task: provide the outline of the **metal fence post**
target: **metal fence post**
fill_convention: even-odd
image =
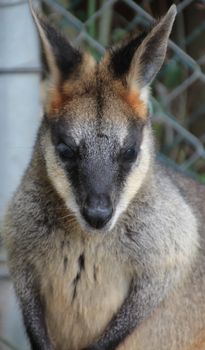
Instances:
[[[1,0],[0,5],[0,103],[1,107],[0,114],[0,217],[2,217],[5,207],[11,195],[17,186],[30,157],[31,151],[40,117],[40,99],[39,95],[40,63],[37,35],[29,9],[28,1],[22,0]]]

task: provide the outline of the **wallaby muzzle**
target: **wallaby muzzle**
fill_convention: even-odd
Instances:
[[[99,229],[103,228],[110,219],[111,219],[113,211],[112,204],[109,195],[102,193],[93,193],[88,195],[84,203],[82,211],[82,214],[84,218],[89,225],[94,228]]]

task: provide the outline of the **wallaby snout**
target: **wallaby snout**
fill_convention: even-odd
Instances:
[[[109,195],[104,194],[100,194],[94,193],[96,194],[89,194],[86,199],[83,206],[82,214],[87,223],[92,227],[96,229],[102,229],[106,224],[111,219],[113,211],[112,204]]]

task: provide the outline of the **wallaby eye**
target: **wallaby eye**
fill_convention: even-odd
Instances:
[[[125,151],[122,153],[122,157],[123,161],[132,162],[136,159],[137,155],[136,147],[131,147],[129,148]]]
[[[74,150],[69,146],[64,143],[59,143],[56,148],[60,156],[63,160],[75,160],[75,159],[77,155],[75,150]]]

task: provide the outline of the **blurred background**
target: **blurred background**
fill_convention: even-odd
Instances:
[[[150,105],[160,158],[166,163],[186,173],[200,181],[205,182],[205,6],[205,0],[178,0],[174,1],[164,0],[125,0],[121,1],[111,0],[33,0],[34,7],[43,12],[50,22],[60,29],[74,45],[89,51],[99,61],[106,48],[122,39],[129,33],[137,29],[139,32],[149,28],[154,19],[164,14],[173,2],[177,5],[178,13],[172,33],[166,61],[152,88],[153,96],[150,101]],[[31,154],[36,132],[42,116],[42,104],[46,74],[42,60],[42,56],[37,34],[29,9],[28,0],[0,0],[0,157],[0,233],[3,215],[9,199],[17,186],[28,162]],[[0,242],[0,350],[16,349],[21,350],[29,350],[26,340],[6,263],[6,255]]]

